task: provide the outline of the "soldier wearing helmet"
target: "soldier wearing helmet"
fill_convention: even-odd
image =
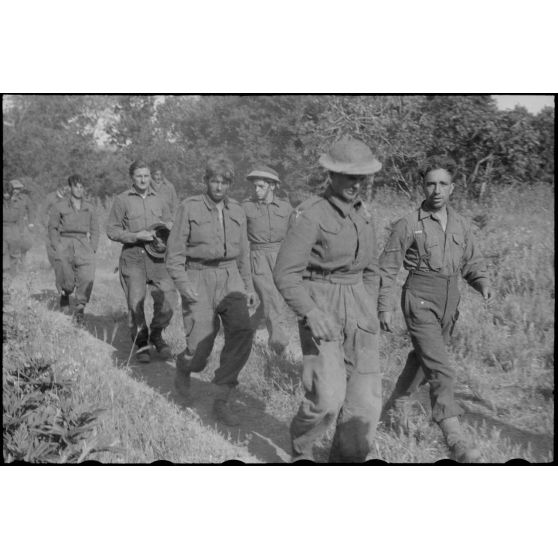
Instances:
[[[279,353],[284,351],[288,343],[288,337],[281,324],[281,315],[284,304],[281,296],[274,285],[272,274],[279,248],[285,236],[292,209],[289,201],[278,197],[277,192],[281,181],[276,171],[265,165],[258,165],[247,175],[247,179],[252,182],[254,189],[254,195],[241,204],[246,215],[248,239],[250,243],[250,260],[253,283],[260,300],[260,304],[252,319],[256,326],[264,317],[269,335],[269,346]]]
[[[381,164],[363,142],[347,136],[333,145],[329,152],[320,158],[319,163],[329,171],[329,185],[324,194],[305,201],[296,209],[279,252],[273,275],[278,289],[299,319],[299,331],[303,357],[303,371],[304,399],[290,426],[293,460],[312,459],[312,447],[332,424],[337,424],[329,458],[330,462],[361,462],[371,457],[372,445],[381,408],[381,378],[379,369],[377,302],[379,282],[378,257],[374,227],[371,217],[358,196],[366,177],[381,170]]]

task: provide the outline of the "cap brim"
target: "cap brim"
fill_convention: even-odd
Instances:
[[[246,178],[250,180],[251,179],[260,178],[269,179],[279,183],[281,182],[279,178],[276,176],[270,173],[263,171],[253,171],[246,176]]]
[[[348,164],[332,160],[328,154],[324,154],[319,159],[319,164],[328,170],[342,174],[363,175],[369,175],[375,173],[382,169],[382,164],[376,159],[367,162]]]

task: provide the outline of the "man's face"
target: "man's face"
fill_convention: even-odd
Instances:
[[[330,173],[331,181],[331,188],[333,191],[335,196],[346,202],[351,202],[355,201],[360,192],[362,186],[367,178],[366,175],[351,175],[336,173]]]
[[[436,169],[428,172],[424,179],[423,190],[427,207],[437,211],[442,209],[447,205],[450,196],[454,189],[454,185],[451,174],[444,169]]]
[[[152,177],[153,181],[156,185],[160,185],[163,181],[163,174],[161,170],[156,170],[152,173]]]
[[[207,180],[207,194],[216,204],[223,200],[227,193],[231,185],[231,181],[227,179],[221,175],[216,175]]]
[[[77,199],[82,199],[84,194],[84,188],[83,184],[79,183],[77,183],[71,186],[71,196]]]
[[[264,201],[269,202],[273,199],[273,195],[275,187],[274,183],[270,181],[266,181],[265,179],[258,178],[253,180],[253,184],[255,193],[255,196],[258,201]]]
[[[132,181],[134,186],[138,191],[142,193],[146,191],[149,185],[151,178],[150,172],[149,168],[139,168],[135,170],[132,176]]]

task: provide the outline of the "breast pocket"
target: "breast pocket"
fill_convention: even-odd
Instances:
[[[463,235],[458,233],[452,233],[452,260],[454,267],[456,271],[460,268],[464,253],[465,249],[465,239]]]
[[[289,208],[285,207],[277,207],[272,210],[271,214],[272,230],[272,241],[276,242],[282,240],[285,236],[288,225],[289,220],[290,212]]]
[[[241,234],[242,228],[244,226],[244,219],[238,216],[234,215],[230,215],[228,220],[226,234],[226,239],[227,243],[231,246],[236,247],[240,245]]]
[[[443,263],[442,253],[441,248],[437,239],[428,239],[425,244],[426,254],[428,261],[429,266],[432,270],[437,271],[441,270]]]
[[[343,255],[351,249],[351,248],[343,244],[341,236],[341,226],[339,223],[331,221],[327,221],[319,224],[320,232],[320,241],[324,249],[324,256],[326,260],[334,259],[339,256]]]
[[[131,232],[138,232],[146,228],[146,217],[144,212],[140,209],[136,209],[129,212],[127,216],[128,223],[128,227]]]
[[[189,223],[190,228],[189,243],[195,245],[212,242],[211,241],[215,235],[213,229],[211,218],[203,216],[205,217],[194,217],[190,218]]]

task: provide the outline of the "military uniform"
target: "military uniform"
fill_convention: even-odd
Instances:
[[[437,422],[462,414],[462,410],[454,400],[455,373],[450,364],[446,347],[458,316],[458,305],[460,297],[458,287],[458,275],[462,275],[469,284],[479,291],[488,284],[488,274],[481,254],[475,243],[470,224],[451,208],[447,207],[447,223],[445,232],[435,213],[428,211],[423,205],[396,223],[380,258],[381,284],[378,306],[379,311],[393,311],[391,295],[397,274],[402,264],[409,273],[402,292],[401,305],[414,348],[408,356],[404,369],[397,382],[391,400],[410,394],[422,383],[429,381],[433,420]]]
[[[152,189],[164,199],[168,206],[171,215],[171,219],[174,220],[178,208],[179,202],[175,187],[172,183],[165,178],[164,177],[160,185],[156,185],[153,180],[151,184]]]
[[[361,462],[369,457],[381,407],[381,382],[378,348],[378,322],[376,304],[379,282],[376,240],[371,217],[361,201],[350,203],[341,201],[328,190],[323,196],[310,198],[297,208],[279,252],[273,275],[276,285],[288,304],[300,318],[299,328],[303,357],[303,381],[305,397],[290,427],[294,458],[312,459],[312,446],[336,420],[337,425],[330,457],[331,462]],[[305,316],[316,307],[332,316],[338,328],[338,337],[331,341],[316,340],[304,320]]]
[[[173,313],[171,300],[174,288],[163,261],[154,258],[146,252],[143,241],[136,240],[135,233],[148,229],[157,222],[170,222],[171,218],[169,209],[162,197],[149,187],[144,198],[138,193],[134,187],[130,188],[116,197],[110,212],[107,224],[107,236],[112,240],[123,244],[119,262],[120,281],[125,294],[128,306],[128,323],[131,335],[139,348],[145,347],[149,340],[155,341],[161,339],[161,332],[170,322]],[[148,283],[154,287],[151,292],[154,303],[154,314],[149,330],[145,320],[144,305]]]
[[[82,201],[79,209],[75,209],[70,199],[64,199],[54,205],[51,210],[48,225],[48,233],[50,244],[50,250],[54,257],[54,267],[56,279],[56,286],[59,292],[69,296],[75,289],[77,308],[81,312],[90,299],[94,281],[95,267],[94,255],[97,249],[99,240],[99,222],[96,210],[90,203]]]
[[[23,193],[14,193],[9,200],[3,199],[3,270],[11,273],[15,273],[18,265],[23,259],[33,243],[31,235],[26,225],[33,224],[34,218],[34,212],[32,203],[28,195]]]
[[[57,190],[53,192],[51,192],[46,196],[43,214],[43,224],[47,232],[46,239],[46,244],[47,256],[50,264],[54,269],[55,254],[49,237],[48,230],[49,220],[51,211],[54,206],[65,198],[65,196],[60,194]]]
[[[211,353],[219,327],[219,317],[224,325],[225,343],[220,356],[220,364],[215,373],[214,384],[231,387],[238,385],[238,377],[251,352],[253,333],[247,306],[246,293],[254,291],[250,272],[249,249],[246,231],[246,218],[240,204],[231,198],[224,198],[222,216],[216,205],[206,193],[188,198],[181,203],[167,244],[166,263],[168,271],[182,297],[184,327],[187,345],[185,351],[178,357],[177,368],[185,375],[203,370]],[[185,289],[187,285],[194,287],[198,295],[196,302],[186,299]]]
[[[242,204],[247,220],[247,232],[250,245],[250,261],[253,283],[260,300],[260,304],[253,318],[254,324],[258,324],[264,316],[269,335],[269,342],[271,346],[283,348],[288,344],[288,337],[280,324],[280,320],[283,303],[282,299],[274,284],[272,275],[280,245],[285,236],[292,208],[289,202],[275,196],[270,203],[260,202],[253,199],[245,200]]]

